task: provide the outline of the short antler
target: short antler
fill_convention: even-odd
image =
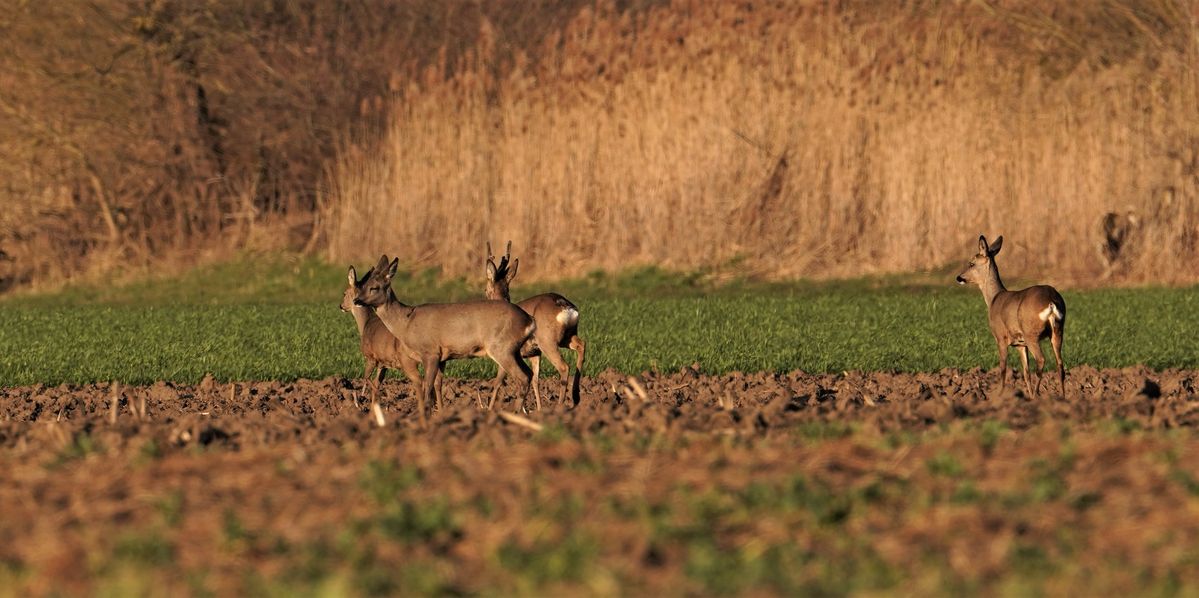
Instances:
[[[502,257],[497,265],[494,260],[494,256],[489,241],[487,245],[486,271],[489,278],[496,281],[505,279],[509,272],[510,257],[511,251],[511,241],[509,240],[506,247],[505,255]]]

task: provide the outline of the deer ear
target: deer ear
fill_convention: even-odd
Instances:
[[[496,267],[494,263],[491,259],[487,259],[485,266],[485,275],[486,279],[490,282],[495,281],[496,273]]]
[[[514,279],[517,273],[519,263],[519,259],[515,259],[517,260],[513,260],[507,274],[506,279],[509,283]]]
[[[993,256],[999,253],[1002,246],[1003,238],[1001,234],[991,245],[988,250],[988,255]]]
[[[382,254],[379,260],[373,269],[377,271],[381,272],[387,267],[389,260],[386,254]]]
[[[980,235],[978,240],[979,244],[979,253],[982,255],[986,255],[988,252],[988,244],[984,235]]]
[[[357,282],[356,269],[351,265],[348,270],[348,281],[350,285],[355,285]]]
[[[386,273],[386,278],[389,282],[398,271],[399,262],[398,257],[392,260],[387,268]]]

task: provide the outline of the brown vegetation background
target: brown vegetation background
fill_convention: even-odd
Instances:
[[[968,257],[978,233],[1005,235],[1005,273],[1064,283],[1199,282],[1199,204],[1199,9],[1194,2],[1168,0],[913,2],[448,2],[413,0],[395,3],[19,3],[0,17],[9,46],[0,50],[0,164],[0,247],[7,285],[126,264],[154,266],[219,248],[277,246],[321,252],[334,260],[364,261],[386,250],[413,266],[437,266],[450,275],[476,276],[483,240],[515,240],[525,277],[555,277],[637,264],[722,269],[771,277],[856,275],[945,268]]]
[[[484,19],[520,38],[502,44],[534,39],[572,14],[582,1],[526,0],[505,2],[258,0],[195,2],[188,0],[65,0],[53,2],[0,1],[0,163],[0,291],[22,285],[53,285],[67,277],[186,265],[200,259],[219,259],[240,248],[320,251],[313,229],[315,211],[327,193],[327,171],[338,144],[367,140],[387,124],[393,96],[413,73],[455,61],[472,44]]]

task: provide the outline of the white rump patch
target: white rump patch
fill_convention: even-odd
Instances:
[[[1049,321],[1051,318],[1060,321],[1064,319],[1061,313],[1055,304],[1051,304],[1038,314],[1040,319],[1043,321]]]
[[[566,308],[557,313],[556,320],[564,326],[570,326],[576,324],[580,313],[575,309],[571,308]]]

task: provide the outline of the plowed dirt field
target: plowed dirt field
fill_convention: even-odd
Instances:
[[[843,594],[864,591],[956,593],[963,591],[1170,591],[1199,581],[1199,372],[1076,368],[1070,370],[1064,399],[1051,378],[1039,399],[998,391],[994,372],[705,375],[693,370],[631,378],[611,371],[584,379],[578,406],[548,405],[519,424],[474,406],[491,392],[488,380],[447,380],[448,404],[420,430],[407,382],[393,378],[383,386],[384,427],[358,399],[359,381],[336,378],[313,381],[0,388],[0,585],[20,593],[254,593],[316,588],[345,593],[708,593],[739,592]],[[554,380],[541,384],[556,399]]]

